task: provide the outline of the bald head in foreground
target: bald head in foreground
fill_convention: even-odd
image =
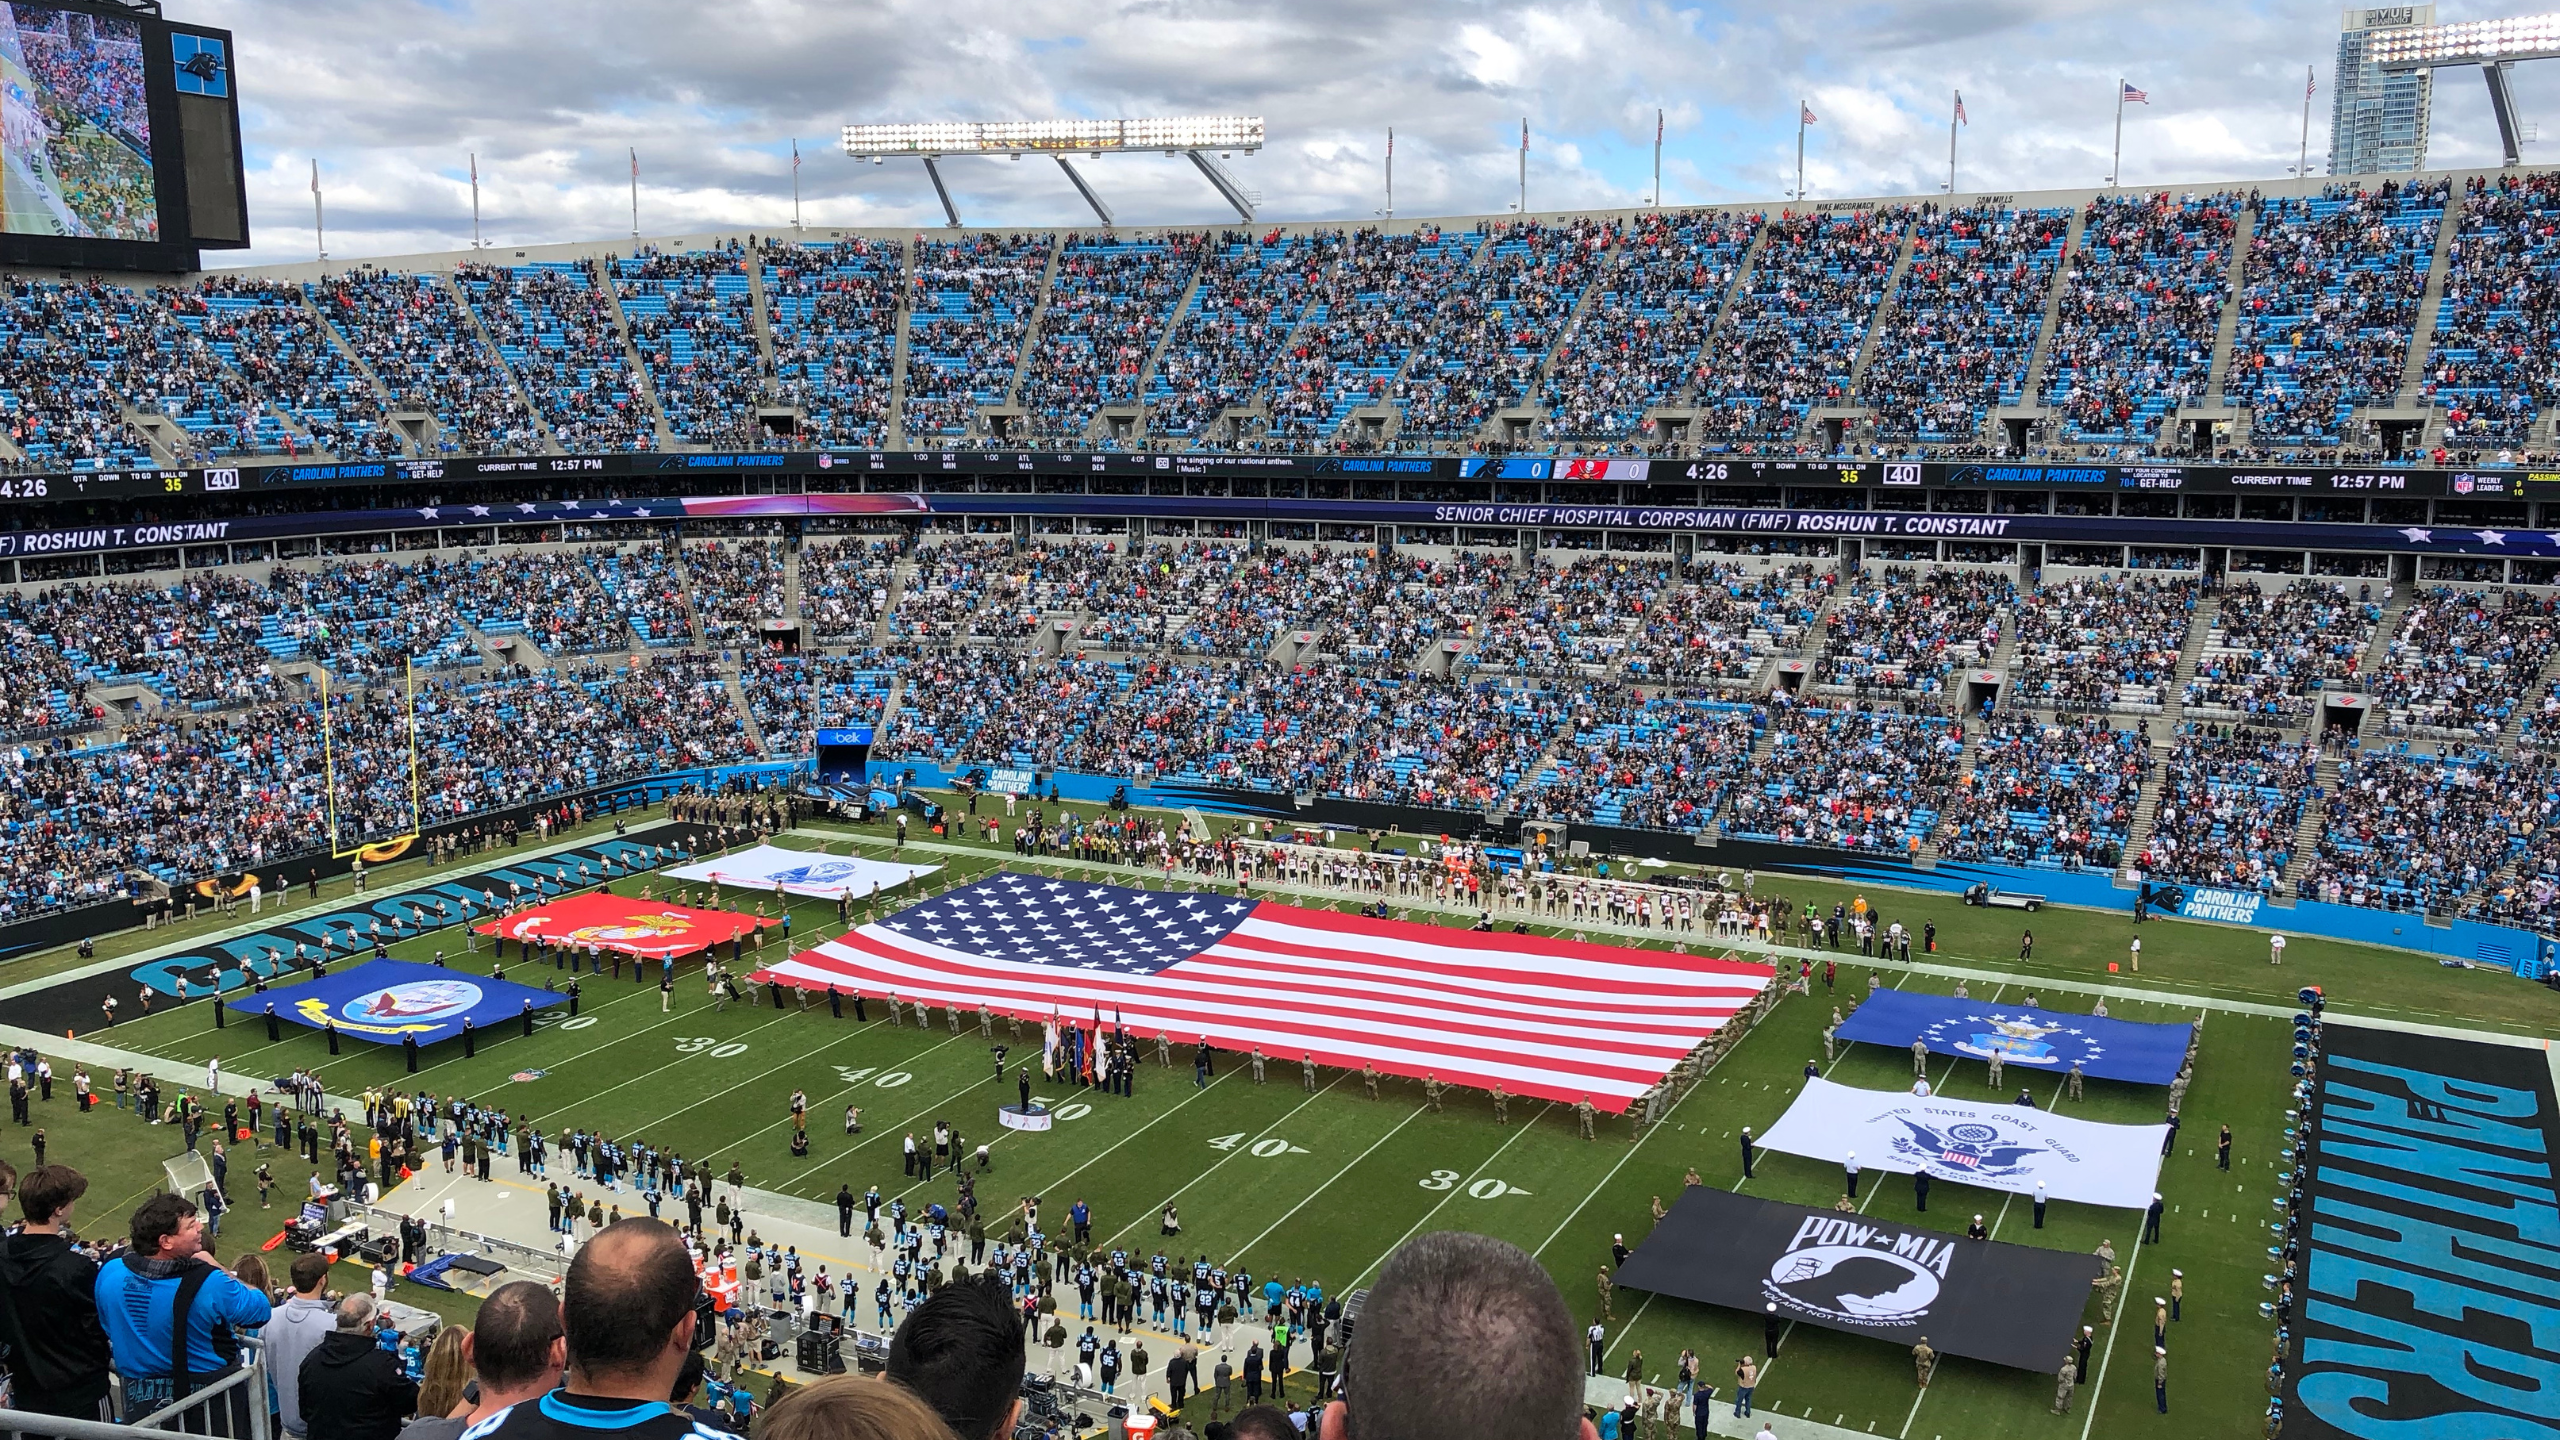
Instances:
[[[1597,1440],[1583,1413],[1584,1374],[1577,1350],[1578,1331],[1552,1278],[1524,1250],[1488,1236],[1442,1231],[1418,1237],[1390,1256],[1364,1303],[1342,1370],[1341,1397],[1323,1411],[1320,1440]]]

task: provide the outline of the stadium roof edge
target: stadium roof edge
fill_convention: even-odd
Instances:
[[[307,282],[365,267],[397,271],[448,272],[467,263],[502,265],[629,256],[640,246],[676,251],[708,248],[748,238],[829,242],[840,239],[941,240],[987,235],[1106,233],[1089,221],[1082,224],[969,226],[955,231],[938,225],[860,226],[808,226],[796,232],[786,223],[743,225],[719,231],[532,244],[377,256],[334,256],[329,260],[220,267],[159,281],[190,282],[204,273]],[[2364,184],[2560,172],[2560,164],[2514,167],[2470,167],[2373,176],[2167,181],[2113,189],[2102,187],[2021,191],[1994,190],[1947,194],[1817,198],[1800,205],[1781,199],[1734,200],[1664,207],[1664,213],[1777,213],[1792,210],[1833,213],[1897,205],[1994,203],[2027,208],[2076,208],[2105,195],[2200,194],[2223,190],[2257,191],[2268,196],[2316,195],[2337,182]],[[1108,232],[1123,236],[1232,231],[1292,235],[1354,228],[1400,234],[1435,227],[1463,230],[1522,218],[1508,212],[1366,219],[1257,220],[1249,225],[1234,218],[1111,227]],[[1584,218],[1625,219],[1651,213],[1648,206],[1570,208],[1530,213],[1528,219],[1554,223]],[[85,276],[89,273],[22,266],[9,273]]]

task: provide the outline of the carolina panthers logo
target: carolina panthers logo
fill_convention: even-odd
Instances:
[[[1970,1178],[2000,1179],[2027,1173],[2030,1168],[2024,1161],[2047,1152],[2048,1147],[2035,1143],[2005,1143],[1998,1126],[1974,1121],[1958,1122],[1941,1131],[1906,1117],[1898,1117],[1908,1134],[1891,1142],[1896,1152],[1926,1167],[1943,1167]]]

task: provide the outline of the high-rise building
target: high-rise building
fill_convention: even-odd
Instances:
[[[2334,74],[2332,126],[2328,174],[2344,176],[2416,171],[2424,166],[2429,134],[2433,71],[2424,68],[2388,73],[2366,59],[2367,38],[2379,30],[2434,24],[2434,4],[2347,8],[2344,12]]]

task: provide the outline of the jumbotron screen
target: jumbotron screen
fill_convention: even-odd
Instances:
[[[142,28],[139,20],[33,4],[0,4],[0,200],[0,226],[15,234],[149,242],[161,239],[161,220]]]
[[[184,271],[196,267],[198,249],[243,247],[248,239],[230,35],[99,0],[0,1],[0,262],[87,268]]]

